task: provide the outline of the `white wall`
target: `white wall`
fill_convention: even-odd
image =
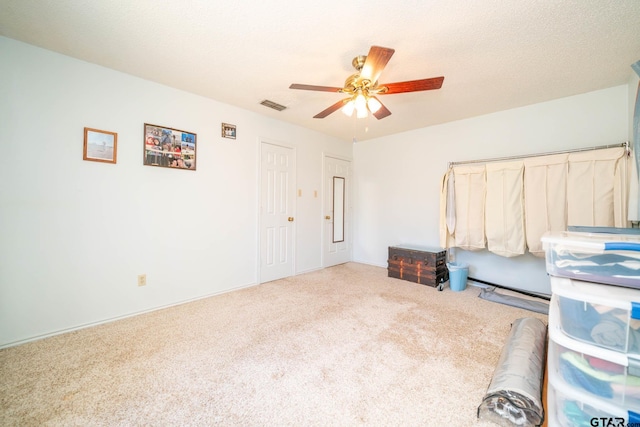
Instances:
[[[636,165],[640,164],[640,140],[634,135],[634,123],[636,120],[635,113],[637,100],[639,95],[638,90],[640,82],[640,77],[634,72],[632,72],[628,84],[628,109],[629,113],[628,136],[628,140],[632,143]],[[640,197],[630,197],[630,204],[629,219],[631,220],[634,227],[638,226],[638,212],[640,212]],[[639,122],[635,127],[638,128],[640,124]],[[635,205],[635,211],[633,208]]]
[[[322,152],[329,152],[351,157],[353,145],[250,112],[8,39],[0,36],[0,125],[1,143],[0,192],[0,347],[58,332],[257,283],[257,267],[259,138],[264,138],[297,147],[297,186],[304,196],[297,201],[296,273],[321,268],[322,186]],[[151,123],[197,133],[197,171],[150,167],[143,165],[143,123]],[[83,127],[92,127],[118,133],[117,165],[82,161]],[[237,124],[237,140],[220,138],[220,122]],[[137,287],[137,274],[147,273],[147,287]],[[318,189],[318,199],[311,196]]]
[[[628,140],[628,87],[624,85],[608,89],[417,130],[354,144],[356,240],[354,251],[354,260],[386,267],[388,246],[403,243],[437,246],[439,242],[439,206],[440,182],[449,162],[528,154],[620,143]],[[486,252],[473,253],[457,250],[457,260],[470,262],[469,276],[510,287],[548,294],[550,290],[543,260],[529,255],[508,259]]]
[[[628,124],[629,133],[628,140],[634,142],[633,133],[633,120],[636,102],[638,94],[638,90],[640,82],[640,77],[633,71],[629,79],[628,88],[628,97],[629,119],[629,126]]]

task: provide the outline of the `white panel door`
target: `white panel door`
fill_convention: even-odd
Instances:
[[[323,239],[323,268],[351,261],[352,244],[351,221],[351,197],[350,193],[351,181],[351,162],[343,159],[325,156],[323,171],[324,177],[323,204],[324,216]]]
[[[266,282],[293,275],[294,262],[293,258],[294,226],[295,175],[294,154],[293,149],[263,142],[261,146],[261,212],[260,261],[260,283]]]

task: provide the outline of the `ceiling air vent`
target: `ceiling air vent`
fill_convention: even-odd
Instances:
[[[266,107],[273,109],[277,111],[282,111],[287,108],[287,107],[274,102],[269,100],[263,100],[260,104]]]

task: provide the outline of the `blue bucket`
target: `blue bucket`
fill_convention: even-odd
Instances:
[[[451,290],[456,292],[463,291],[466,289],[468,273],[468,265],[464,263],[446,263],[449,271],[449,276],[450,286]]]

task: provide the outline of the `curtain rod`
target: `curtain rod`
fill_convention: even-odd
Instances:
[[[525,155],[509,156],[505,157],[476,160],[453,162],[449,162],[449,168],[455,165],[479,163],[486,163],[503,161],[521,159],[525,158],[570,153],[612,148],[625,147],[627,154],[630,154],[630,146],[629,141],[625,141],[625,142],[617,144],[583,148],[559,151]]]

